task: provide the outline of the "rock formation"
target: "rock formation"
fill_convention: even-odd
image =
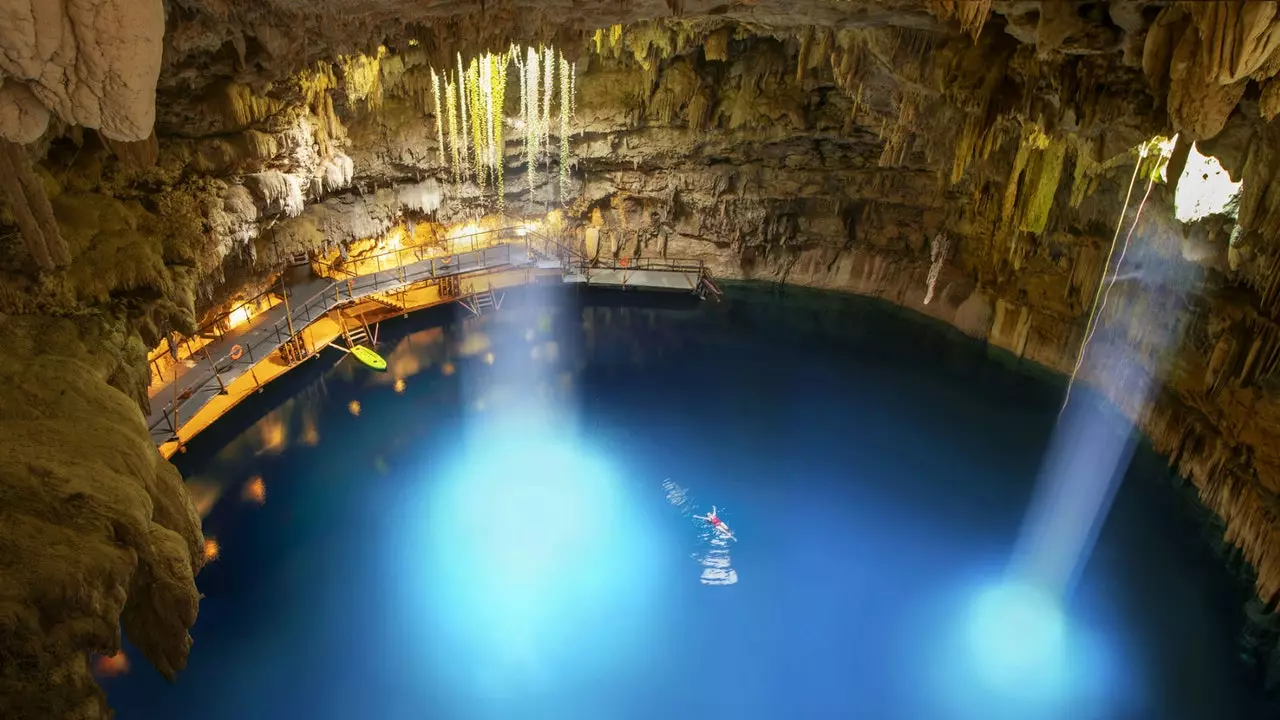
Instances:
[[[1280,491],[1280,267],[1280,130],[1280,16],[1273,2],[848,0],[757,1],[723,5],[701,0],[428,4],[399,0],[292,2],[281,0],[86,1],[66,4],[29,2],[0,20],[0,137],[4,137],[0,259],[5,407],[29,408],[6,436],[0,542],[25,550],[0,554],[1,590],[0,634],[24,661],[5,664],[0,714],[93,717],[104,712],[81,662],[85,652],[111,653],[118,642],[117,617],[158,667],[180,668],[194,608],[200,530],[171,468],[146,445],[137,408],[147,406],[145,352],[171,333],[181,334],[296,252],[337,253],[397,232],[406,237],[495,214],[544,220],[604,255],[703,259],[717,276],[811,286],[880,297],[941,320],[1023,358],[1097,386],[1126,411],[1194,486],[1255,572],[1260,618],[1269,617],[1280,594],[1276,493]],[[1235,208],[1186,224],[1174,220],[1173,200],[1194,144],[1244,186]],[[477,71],[500,110],[487,162],[465,168],[475,110],[449,81],[475,82],[462,65],[514,43],[534,49]],[[548,98],[541,112],[527,104],[530,56],[555,70],[538,76],[551,97],[577,97],[562,120]],[[87,466],[62,459],[71,445],[98,466],[93,484],[81,487]],[[529,148],[529,118],[541,118],[541,151]],[[75,563],[45,560],[74,549]],[[1268,663],[1274,636],[1256,658]],[[65,513],[72,495],[85,512]]]

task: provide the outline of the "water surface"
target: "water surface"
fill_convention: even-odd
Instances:
[[[1163,462],[1141,447],[1068,610],[1069,650],[1060,674],[1019,692],[980,683],[967,630],[972,600],[1005,570],[1053,425],[1063,387],[941,327],[909,319],[876,301],[804,294],[787,300],[742,290],[720,305],[542,292],[510,296],[499,314],[474,320],[437,310],[381,327],[390,373],[377,375],[333,353],[303,366],[200,437],[179,463],[208,505],[205,527],[221,554],[197,579],[204,598],[189,667],[170,687],[131,648],[133,672],[105,682],[121,718],[656,718],[1249,718],[1254,698],[1233,658],[1241,601],[1173,491]],[[715,504],[738,540],[722,545],[695,518]]]

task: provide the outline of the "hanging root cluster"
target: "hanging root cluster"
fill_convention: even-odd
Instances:
[[[560,143],[558,158],[561,198],[567,195],[567,169],[570,163],[570,126],[574,117],[576,65],[566,61],[561,53],[550,47],[518,47],[513,45],[507,52],[485,54],[465,64],[458,53],[456,70],[431,71],[437,134],[441,163],[450,160],[455,184],[471,181],[496,192],[499,212],[503,208],[505,192],[506,94],[509,68],[514,65],[520,92],[517,116],[511,123],[522,135],[522,158],[526,162],[530,194],[537,185],[540,163],[548,169],[552,162],[553,104],[559,112],[559,121],[555,131]],[[445,125],[448,129],[448,154],[445,150]]]

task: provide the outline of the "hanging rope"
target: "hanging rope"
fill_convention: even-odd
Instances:
[[[1101,304],[1105,303],[1104,296],[1104,284],[1107,295],[1119,274],[1119,263],[1111,276],[1110,284],[1107,283],[1107,271],[1110,267],[1136,180],[1143,162],[1148,152],[1146,143],[1139,148],[1139,153],[1118,220],[1102,275],[1097,288],[1086,327],[1086,333],[1073,367],[1059,417],[1065,410],[1069,401],[1073,386],[1086,354],[1088,344],[1096,329]],[[1126,250],[1142,208],[1140,205],[1133,225],[1125,241]],[[1154,172],[1146,190],[1149,195],[1154,179]],[[1141,203],[1145,205],[1146,195]],[[1123,250],[1120,261],[1123,262]]]

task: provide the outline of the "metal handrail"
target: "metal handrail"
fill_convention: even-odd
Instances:
[[[518,225],[481,231],[446,239],[450,243],[455,243],[460,240],[471,239],[471,249],[455,251],[451,256],[484,249],[476,245],[475,239],[482,236],[509,232],[513,233],[521,229]],[[351,259],[352,262],[362,263],[374,260],[379,266],[375,272],[382,272],[380,259],[392,255],[397,255],[408,252],[416,254],[421,245],[407,248],[399,248],[372,255]],[[341,272],[352,274],[344,269],[334,266],[332,262],[317,260],[316,264]],[[484,247],[491,247],[498,243],[490,243]],[[391,266],[385,269],[392,269],[401,265]],[[425,259],[419,256],[416,261],[421,261]]]
[[[178,344],[185,345],[187,349],[188,357],[194,357],[197,353],[191,349],[190,342],[193,337],[199,337],[211,331],[215,339],[222,339],[228,332],[221,329],[219,325],[238,310],[252,304],[259,304],[264,298],[277,293],[274,279],[268,288],[250,298],[238,302],[230,309],[199,325],[193,333],[185,337],[177,344],[170,336],[163,339],[169,346],[167,354],[176,358]],[[148,364],[158,361],[163,355],[152,357],[149,351]],[[271,274],[276,277],[288,267],[283,264],[280,269]]]
[[[580,261],[588,261],[586,254],[575,249],[547,235],[537,231],[531,230],[527,232],[527,236],[548,244],[552,245],[570,257]]]
[[[677,272],[697,272],[701,274],[706,272],[704,261],[696,258],[664,258],[642,257],[628,257],[614,259],[607,263],[583,263],[581,267],[611,270],[661,270]]]

